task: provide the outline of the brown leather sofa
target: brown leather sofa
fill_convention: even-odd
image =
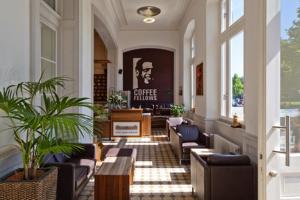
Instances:
[[[202,157],[197,154],[193,151],[191,151],[191,180],[194,194],[198,199],[205,200],[255,200],[255,182],[254,175],[255,169],[248,156],[244,155],[236,155],[214,154]]]
[[[95,144],[79,144],[83,146],[83,150],[77,152],[73,152],[71,156],[67,156],[61,153],[59,154],[48,154],[45,158],[43,163],[43,167],[54,166],[58,167],[58,172],[57,195],[57,200],[72,200],[77,199],[80,193],[84,188],[88,182],[90,178],[94,175],[96,162],[95,157]]]
[[[185,125],[179,125],[175,127],[171,127],[170,130],[170,140],[171,146],[175,154],[179,160],[180,164],[184,161],[189,161],[190,159],[190,150],[193,148],[209,148],[210,146],[210,135],[206,133],[200,131],[198,127],[195,125],[187,125],[183,124]]]

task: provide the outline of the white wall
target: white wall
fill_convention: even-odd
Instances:
[[[257,136],[259,127],[261,124],[258,108],[260,92],[258,79],[261,75],[259,69],[263,66],[262,51],[263,37],[262,29],[258,26],[261,18],[261,1],[257,0],[245,1],[245,61],[245,120],[244,122],[245,128],[241,129],[232,129],[229,124],[218,121],[219,117],[220,107],[219,103],[220,93],[220,52],[219,35],[220,27],[219,17],[220,7],[218,1],[206,0],[194,0],[190,5],[182,21],[179,32],[180,38],[180,62],[183,67],[183,37],[188,24],[192,19],[196,19],[196,63],[204,62],[204,97],[196,97],[196,113],[189,116],[194,118],[197,124],[208,130],[222,135],[243,147],[244,153],[250,155],[253,160],[257,160]],[[180,68],[180,84],[184,84],[182,75],[183,73],[183,68]]]
[[[129,50],[148,47],[161,48],[169,50],[174,51],[175,60],[174,73],[174,95],[175,93],[174,101],[176,104],[179,100],[178,94],[179,86],[179,80],[178,82],[179,74],[179,65],[180,67],[179,58],[179,36],[177,31],[120,31],[118,39],[118,69],[123,69],[123,52]],[[117,87],[118,91],[123,89],[123,75],[116,74]]]
[[[193,20],[195,20],[195,41],[196,39],[195,45],[196,45],[195,65],[199,64],[204,61],[204,78],[206,73],[205,52],[205,45],[206,47],[205,40],[205,0],[194,0],[189,6],[179,28],[180,54],[179,56],[180,62],[179,84],[182,85],[190,83],[184,82],[183,76],[185,68],[187,68],[190,66],[185,66],[184,61],[184,35],[186,31],[188,24]],[[204,92],[204,96],[196,96],[195,102],[195,106],[196,114],[201,116],[205,116],[206,109],[205,108],[205,102],[206,92]],[[179,101],[183,102],[182,96]],[[206,84],[204,80],[204,85]]]
[[[1,88],[10,84],[14,84],[21,81],[28,81],[30,78],[30,10],[30,0],[8,0],[10,1],[5,1],[5,5],[2,4],[0,7],[0,45],[0,88]],[[1,118],[0,123],[0,146],[8,144],[13,142],[14,140],[10,131],[3,132],[3,130],[7,128],[6,123]]]

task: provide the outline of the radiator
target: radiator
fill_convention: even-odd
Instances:
[[[18,147],[19,146],[14,145],[10,144],[12,145],[8,145],[1,147],[0,148],[0,178],[13,171],[14,170],[22,167],[22,163],[20,151]]]

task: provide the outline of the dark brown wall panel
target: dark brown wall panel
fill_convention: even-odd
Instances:
[[[123,90],[131,90],[131,105],[135,107],[150,107],[150,108],[154,105],[164,106],[162,107],[168,106],[173,103],[174,85],[173,87],[174,65],[174,52],[162,49],[146,48],[128,51],[123,54]]]

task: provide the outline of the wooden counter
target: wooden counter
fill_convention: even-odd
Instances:
[[[150,136],[152,134],[151,121],[152,123],[151,117],[151,113],[143,113],[142,118],[143,116],[142,123],[142,136]]]
[[[111,113],[111,129],[112,137],[140,137],[142,132],[143,110],[141,109],[121,109],[119,110],[112,110]]]

